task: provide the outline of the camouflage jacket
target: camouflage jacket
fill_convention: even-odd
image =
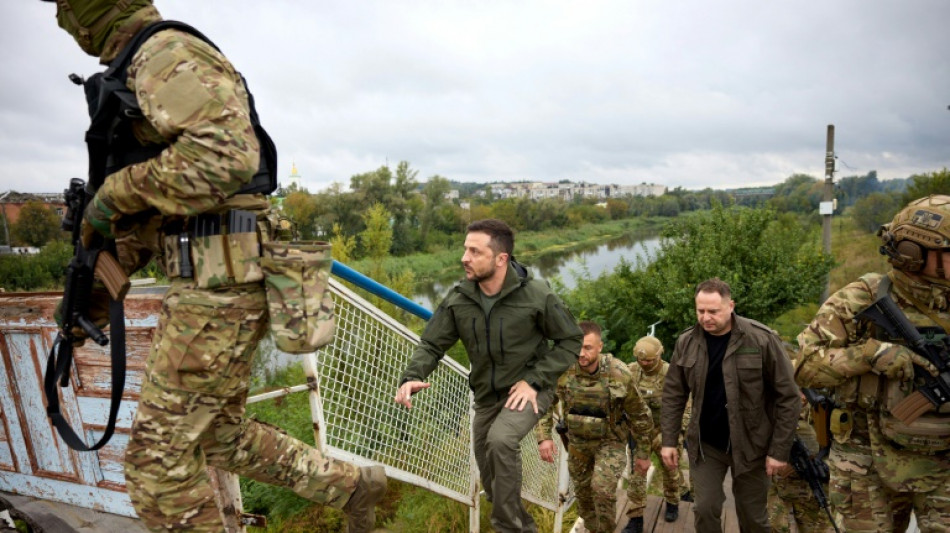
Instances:
[[[576,360],[581,347],[583,335],[573,316],[546,282],[534,278],[524,269],[520,274],[510,263],[505,280],[497,299],[487,316],[480,302],[479,289],[475,282],[464,280],[454,286],[428,322],[410,362],[400,379],[400,384],[413,380],[424,380],[437,366],[446,351],[461,339],[471,363],[469,382],[477,404],[492,404],[506,397],[510,388],[520,380],[524,380],[537,390],[553,387],[561,374]]]
[[[732,313],[732,333],[721,365],[728,406],[731,452],[736,476],[762,466],[766,455],[787,462],[801,407],[800,392],[794,381],[792,365],[779,337],[769,328],[760,323]],[[708,366],[707,349],[702,327],[697,324],[683,332],[677,340],[664,385],[661,414],[663,447],[677,446],[683,416],[688,400],[692,397],[692,414],[687,431],[687,445],[690,450],[700,450],[699,420],[703,409],[723,409],[727,406],[703,405],[705,382]]]
[[[553,412],[560,402],[563,417],[567,420],[570,439],[591,440],[577,434],[577,429],[572,427],[571,414],[588,414],[601,410],[606,432],[602,438],[626,442],[630,436],[636,441],[636,458],[648,458],[651,451],[651,437],[653,422],[650,410],[640,394],[626,365],[609,354],[601,354],[597,371],[592,374],[585,372],[576,364],[572,365],[558,380],[554,405],[539,422],[535,432],[538,442],[552,438]],[[585,417],[581,416],[581,424]]]
[[[151,254],[160,254],[159,228],[171,220],[207,212],[222,212],[240,203],[244,209],[265,209],[267,204],[261,195],[253,201],[233,198],[233,194],[255,174],[259,164],[259,145],[250,120],[247,92],[238,74],[228,60],[212,47],[195,36],[176,30],[164,30],[147,39],[133,57],[128,69],[127,85],[137,97],[144,117],[133,128],[140,143],[169,144],[156,158],[128,166],[108,176],[96,195],[107,197],[124,218],[117,223],[117,240],[121,260],[127,271],[144,265]],[[161,18],[156,11],[144,8],[117,28],[109,39],[102,60],[111,60],[138,29]]]
[[[648,373],[635,361],[630,363],[628,367],[639,392],[651,411],[654,425],[653,434],[660,434],[662,394],[663,387],[670,363],[661,360],[659,366],[653,374]],[[684,434],[689,422],[691,410],[691,402],[688,402],[683,417],[682,427]]]
[[[836,402],[842,409],[851,411],[852,424],[834,434],[837,443],[853,447],[873,446],[877,449],[876,456],[899,455],[898,451],[884,443],[883,436],[900,445],[896,447],[911,452],[915,446],[930,447],[927,454],[943,449],[945,456],[950,437],[950,405],[945,405],[937,414],[932,411],[908,426],[898,422],[890,413],[895,404],[914,391],[913,380],[902,381],[888,378],[873,371],[868,351],[880,346],[872,340],[903,344],[901,339],[887,338],[885,333],[869,322],[854,318],[874,301],[884,276],[871,272],[836,292],[822,305],[813,321],[798,337],[801,355],[796,362],[796,380],[802,387],[831,388]],[[892,271],[889,275],[892,280],[889,294],[911,323],[918,327],[931,327],[940,325],[913,305],[912,300],[916,300],[944,323],[950,323],[949,289],[915,281],[899,271]]]

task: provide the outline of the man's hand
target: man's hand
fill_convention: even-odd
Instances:
[[[637,474],[642,476],[646,475],[647,472],[652,463],[649,459],[645,459],[635,458],[634,463],[634,469]]]
[[[83,219],[81,227],[81,240],[84,247],[88,247],[95,233],[98,232],[108,239],[114,239],[114,223],[119,219],[121,215],[115,208],[111,200],[107,197],[96,194],[93,198],[87,205],[83,214]]]
[[[539,413],[537,402],[537,391],[524,380],[519,380],[509,391],[509,396],[504,407],[513,410],[522,411],[529,402],[533,407],[535,415]]]
[[[412,407],[411,399],[412,395],[419,391],[431,387],[430,383],[419,381],[408,381],[398,388],[394,401],[405,406],[406,408],[411,409]]]
[[[904,381],[912,380],[914,376],[914,365],[921,367],[934,376],[939,375],[939,371],[925,358],[903,345],[881,342],[870,356],[869,363],[874,371],[889,378]]]
[[[538,444],[539,452],[541,459],[547,462],[552,463],[554,462],[554,459],[557,453],[557,447],[552,439],[549,439],[542,441]]]
[[[788,464],[787,462],[780,461],[771,457],[772,456],[767,456],[766,461],[766,472],[768,476],[772,476],[778,474],[783,474]]]
[[[665,467],[671,470],[678,468],[679,456],[678,451],[676,447],[667,447],[665,446],[661,448],[661,457]]]

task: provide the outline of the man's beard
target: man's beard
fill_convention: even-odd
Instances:
[[[490,279],[494,275],[495,271],[494,265],[491,269],[480,274],[473,269],[471,274],[470,281],[477,283]]]

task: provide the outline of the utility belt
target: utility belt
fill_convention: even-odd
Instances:
[[[186,222],[165,228],[163,242],[167,276],[171,279],[178,278],[194,279],[196,287],[203,289],[213,289],[239,284],[259,282],[265,278],[261,266],[262,232],[258,225],[257,214],[246,210],[234,209],[221,214],[203,214],[189,218]]]
[[[276,225],[263,216],[259,222],[256,212],[233,209],[221,214],[204,214],[193,217],[175,227],[166,227],[163,241],[167,276],[171,279],[178,278],[194,279],[196,287],[202,289],[217,289],[240,284],[264,282],[272,335],[278,349],[290,353],[310,353],[330,343],[335,329],[334,304],[329,287],[329,278],[332,265],[331,245],[324,242],[289,242],[272,240],[271,235]]]

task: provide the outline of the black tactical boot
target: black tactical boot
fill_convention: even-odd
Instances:
[[[636,517],[630,519],[626,526],[622,531],[622,533],[643,533],[643,517],[642,516]]]
[[[690,491],[687,491],[681,495],[680,500],[686,502],[693,502],[694,500],[692,496]]]
[[[677,520],[679,515],[679,508],[678,503],[674,503],[666,502],[666,509],[664,518],[666,522],[673,522]]]
[[[373,530],[375,523],[375,505],[385,494],[387,486],[387,479],[384,468],[380,466],[360,467],[360,479],[355,490],[345,505],[343,510],[347,517],[347,533],[369,533]]]

